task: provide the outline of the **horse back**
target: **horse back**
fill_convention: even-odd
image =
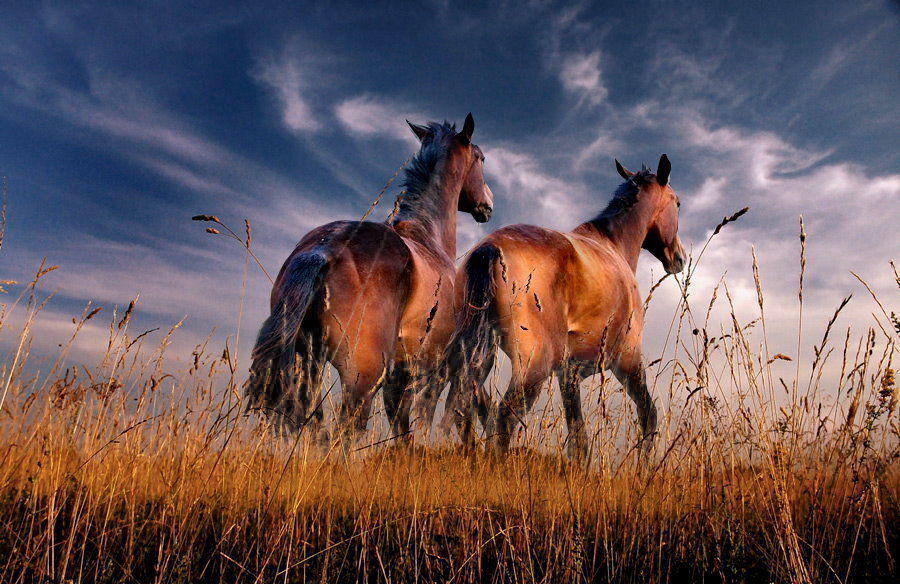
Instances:
[[[454,306],[454,282],[455,266],[453,260],[442,250],[427,246],[416,240],[403,238],[410,253],[409,286],[408,298],[402,314],[397,350],[402,359],[411,362],[433,363],[438,360],[454,330],[455,319]]]

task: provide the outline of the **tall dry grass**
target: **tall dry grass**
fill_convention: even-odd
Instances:
[[[166,359],[174,326],[155,348],[131,324],[135,303],[109,316],[107,351],[90,367],[72,365],[66,356],[81,328],[104,313],[89,305],[73,325],[73,336],[54,362],[30,363],[31,328],[44,303],[39,281],[52,267],[42,266],[18,300],[8,300],[0,314],[11,349],[0,370],[0,582],[581,582],[854,582],[895,581],[900,534],[896,364],[900,323],[882,307],[869,330],[838,332],[841,303],[828,323],[818,323],[823,335],[792,380],[781,379],[789,355],[769,354],[764,332],[766,300],[753,256],[760,314],[749,323],[738,320],[724,281],[710,293],[705,314],[694,314],[685,300],[674,317],[666,359],[651,365],[664,420],[654,454],[645,458],[637,448],[633,410],[603,378],[585,396],[595,404],[591,464],[585,467],[569,463],[561,453],[564,445],[543,439],[561,426],[551,407],[528,427],[518,449],[505,461],[481,454],[465,458],[450,445],[413,448],[378,443],[347,456],[338,448],[324,453],[302,439],[274,438],[255,416],[245,415],[239,392],[243,374],[227,347],[197,346],[185,368]],[[684,300],[688,299],[695,261],[680,284]],[[24,314],[24,326],[9,330],[13,313]],[[804,261],[802,251],[798,310],[802,310]],[[796,360],[802,349],[799,330]]]

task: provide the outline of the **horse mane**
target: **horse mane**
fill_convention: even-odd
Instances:
[[[589,222],[597,224],[606,224],[626,214],[638,201],[638,194],[642,186],[655,180],[655,174],[645,167],[642,170],[636,173],[629,179],[622,183],[616,190],[612,198],[604,210]]]
[[[391,225],[415,218],[427,222],[441,211],[440,202],[433,197],[425,196],[427,187],[430,183],[437,163],[446,150],[446,142],[448,138],[456,134],[455,125],[446,121],[442,123],[430,122],[426,125],[429,130],[429,135],[422,144],[419,150],[404,169],[404,178],[398,208],[391,221]]]

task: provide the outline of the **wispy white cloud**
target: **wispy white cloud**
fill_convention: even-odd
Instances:
[[[156,100],[151,89],[89,62],[82,63],[89,83],[85,89],[73,89],[54,80],[52,76],[35,64],[26,53],[17,53],[20,60],[3,64],[15,84],[1,89],[14,102],[64,123],[62,127],[89,131],[78,136],[88,146],[105,150],[109,154],[137,164],[157,174],[188,194],[181,202],[192,201],[194,205],[203,206],[213,203],[220,209],[225,206],[285,232],[290,231],[305,218],[289,214],[268,213],[272,203],[288,205],[301,201],[306,209],[316,205],[315,194],[308,193],[296,180],[234,151],[200,132],[189,121],[167,109]],[[290,78],[293,55],[288,47],[284,51],[286,61],[273,61],[272,70],[262,68],[264,73],[276,75],[278,63],[288,62],[286,76]]]
[[[602,127],[596,130],[596,137],[592,142],[583,147],[576,149],[576,153],[573,159],[572,168],[577,172],[582,172],[588,169],[599,160],[609,160],[621,155],[625,148],[623,141],[615,136],[609,129]]]
[[[693,193],[690,199],[691,208],[695,210],[701,210],[705,211],[719,208],[723,202],[723,197],[724,191],[728,182],[728,178],[723,176],[706,177],[697,191]]]
[[[46,85],[43,90],[52,92],[54,99],[38,107],[49,108],[51,113],[61,117],[67,122],[103,133],[110,137],[126,140],[133,144],[142,145],[172,157],[197,164],[226,163],[235,155],[191,129],[189,125],[154,101],[153,93],[144,86],[98,68],[87,68],[90,78],[89,92],[80,92],[57,85]]]
[[[137,295],[142,295],[142,309],[159,315],[190,314],[197,318],[214,319],[221,314],[222,308],[207,300],[213,289],[222,302],[240,293],[239,286],[233,279],[241,264],[240,260],[234,262],[225,254],[217,254],[213,249],[166,242],[162,240],[144,243],[105,239],[87,235],[73,235],[54,247],[45,248],[40,252],[60,268],[49,274],[42,280],[45,287],[71,299],[114,304],[126,304]],[[21,274],[29,274],[40,262],[40,257],[32,251],[23,250],[15,259],[14,269]]]
[[[500,212],[509,213],[516,222],[530,222],[561,229],[569,229],[579,222],[585,220],[583,208],[584,194],[582,186],[577,183],[571,183],[546,172],[535,157],[525,152],[515,150],[507,146],[486,146],[484,148],[486,157],[485,170],[489,181],[495,194],[499,194],[497,208],[505,204],[509,210]]]
[[[544,19],[548,25],[543,38],[543,54],[545,66],[558,80],[564,90],[574,97],[579,105],[593,107],[605,102],[608,95],[608,89],[604,83],[602,62],[603,54],[600,48],[602,42],[603,32],[598,30],[582,16],[587,4],[577,3]]]
[[[603,102],[608,95],[608,91],[603,83],[601,67],[601,54],[598,50],[583,54],[575,53],[561,56],[558,75],[564,88],[577,96],[580,102],[595,106]]]
[[[722,72],[725,50],[708,49],[701,54],[689,54],[671,43],[663,43],[656,52],[654,57],[647,67],[646,73],[656,87],[655,95],[662,102],[674,105],[683,105],[690,102],[695,109],[699,107],[705,108],[723,102],[735,105],[747,99],[752,93],[751,88],[735,83],[733,77]],[[728,28],[717,33],[717,45],[725,45],[728,41]]]
[[[365,138],[388,136],[405,142],[414,147],[418,142],[407,126],[406,120],[416,123],[423,123],[427,116],[419,112],[416,107],[370,95],[362,95],[341,101],[334,108],[335,115],[345,130],[355,137]]]
[[[88,147],[105,149],[110,154],[141,165],[169,180],[174,184],[193,192],[238,195],[237,190],[222,183],[224,173],[271,177],[272,173],[198,133],[190,125],[155,102],[150,91],[140,85],[97,68],[86,66],[89,82],[86,91],[75,90],[54,81],[47,76],[15,67],[8,69],[16,86],[6,88],[7,97],[19,105],[49,116],[64,124],[63,129],[88,130],[89,134],[78,134]]]
[[[675,125],[682,139],[695,148],[720,157],[738,158],[744,162],[743,166],[734,170],[746,171],[746,177],[759,187],[763,187],[769,184],[779,175],[801,172],[808,169],[827,157],[831,152],[817,152],[796,147],[774,132],[766,131],[750,131],[732,126],[722,126],[714,127],[704,118],[690,112],[680,111],[670,119],[678,120]]]
[[[243,196],[240,192],[227,185],[223,181],[200,170],[185,165],[151,156],[135,158],[148,168],[167,178],[172,182],[190,190],[200,193],[216,194],[237,197]]]
[[[320,56],[314,54],[296,43],[290,43],[285,47],[280,55],[261,57],[252,73],[255,79],[272,90],[279,105],[282,122],[290,130],[298,133],[313,132],[322,128],[323,124],[315,114],[310,99],[310,95],[325,74],[321,69]]]
[[[845,45],[838,45],[833,47],[829,53],[810,73],[810,79],[818,83],[822,86],[826,84],[846,66],[851,57],[852,50]]]
[[[878,40],[885,32],[893,29],[893,23],[885,21],[878,23],[873,23],[872,27],[839,42],[832,46],[830,50],[809,73],[809,80],[812,84],[811,91],[816,93],[820,91],[845,69],[854,65],[856,61],[862,57],[865,48]],[[872,7],[861,6],[854,8],[863,12]]]

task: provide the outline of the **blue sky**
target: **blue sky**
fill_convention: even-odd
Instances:
[[[867,279],[890,308],[900,308],[888,261],[897,258],[900,199],[900,9],[896,2],[610,3],[499,2],[473,3],[427,2],[256,2],[252,7],[222,2],[107,3],[49,1],[0,6],[0,172],[8,183],[8,225],[0,256],[0,279],[28,281],[43,257],[62,267],[45,278],[44,291],[57,293],[35,330],[34,350],[51,352],[72,330],[71,320],[89,300],[111,309],[139,295],[137,328],[166,327],[188,316],[174,343],[188,349],[215,329],[216,342],[236,333],[241,304],[244,257],[238,247],[189,220],[193,214],[212,213],[238,229],[246,217],[254,224],[254,247],[266,268],[273,273],[307,229],[334,219],[361,217],[387,180],[417,146],[403,119],[456,121],[473,112],[476,141],[486,153],[486,176],[496,198],[494,219],[483,226],[459,215],[460,251],[491,230],[519,221],[569,229],[601,209],[619,182],[612,158],[632,168],[654,164],[664,151],[673,162],[673,184],[682,199],[682,240],[697,251],[721,217],[749,204],[752,212],[715,239],[692,283],[701,312],[722,273],[727,276],[739,315],[749,322],[756,314],[749,248],[755,244],[765,288],[773,352],[796,353],[797,217],[804,214],[808,241],[806,352],[843,296],[856,293],[841,324],[870,327],[875,307],[849,270]],[[268,280],[250,265],[241,319],[241,355],[267,312]],[[651,309],[645,343],[651,355],[659,350],[679,293],[668,281]],[[72,357],[88,362],[106,343],[102,321],[87,328]],[[637,270],[644,292],[663,269],[646,254]],[[395,186],[371,218],[384,219],[396,194]]]

